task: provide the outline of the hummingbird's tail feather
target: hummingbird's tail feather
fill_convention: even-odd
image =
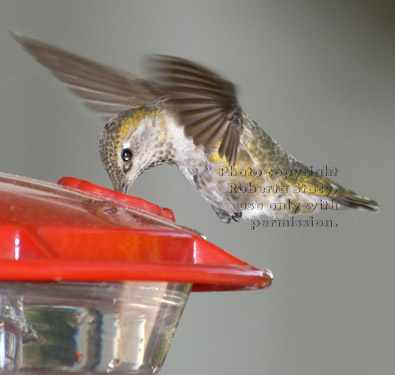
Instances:
[[[298,189],[298,192],[305,193],[304,195],[317,197],[321,201],[323,200],[338,204],[344,209],[350,208],[371,211],[378,211],[379,207],[377,202],[369,198],[360,195],[351,190],[347,189],[328,178],[317,175],[309,176],[308,174],[304,175],[300,174],[293,182],[293,188]],[[306,205],[310,208],[309,204]]]
[[[379,207],[377,202],[369,198],[361,196],[351,191],[346,191],[344,195],[338,198],[334,198],[333,200],[343,206],[351,208],[360,209],[371,211],[378,211]]]

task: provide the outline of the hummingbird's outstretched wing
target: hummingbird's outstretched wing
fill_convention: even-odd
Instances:
[[[131,108],[146,105],[151,103],[155,100],[164,95],[159,86],[155,84],[140,78],[126,71],[101,64],[95,62],[64,50],[18,34],[12,33],[14,37],[23,47],[26,51],[34,57],[37,61],[50,70],[53,75],[68,85],[69,89],[75,94],[80,97],[87,106],[98,113],[106,122],[110,119],[122,112]]]
[[[87,106],[98,113],[106,122],[120,113],[131,108],[147,105],[163,96],[167,97],[180,117],[180,123],[184,126],[185,134],[193,139],[196,145],[202,145],[208,153],[220,140],[219,153],[221,157],[225,156],[230,165],[236,163],[242,129],[242,111],[237,101],[235,88],[233,84],[223,79],[213,72],[199,65],[184,59],[168,56],[158,56],[151,58],[152,70],[159,79],[158,83],[147,81],[126,71],[101,64],[59,48],[16,33],[11,33],[23,48],[40,63],[51,71],[54,76],[68,85],[69,89],[75,94],[80,97]]]
[[[193,62],[173,56],[157,55],[150,58],[150,68],[158,82],[166,87],[170,101],[177,112],[186,135],[192,137],[196,145],[202,145],[208,153],[221,140],[218,152],[221,157],[225,156],[228,162],[234,165],[236,162],[242,129],[242,111],[237,101],[235,88],[233,84],[223,79],[213,72]]]

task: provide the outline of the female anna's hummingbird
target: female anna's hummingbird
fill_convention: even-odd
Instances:
[[[378,207],[377,203],[342,187],[328,178],[328,170],[315,170],[300,163],[283,149],[240,109],[237,99],[234,85],[206,68],[184,59],[167,56],[154,56],[148,62],[155,81],[147,81],[121,70],[99,64],[79,56],[29,38],[14,35],[18,42],[43,65],[62,81],[92,109],[100,113],[107,121],[100,139],[100,153],[103,164],[111,179],[115,189],[125,193],[143,171],[161,163],[175,164],[195,189],[209,202],[220,219],[225,223],[242,218],[252,218],[265,214],[273,217],[327,209],[358,208],[376,211]],[[336,175],[336,171],[329,169],[329,175]]]

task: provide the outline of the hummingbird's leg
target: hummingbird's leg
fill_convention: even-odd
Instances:
[[[231,217],[227,212],[222,209],[219,208],[213,205],[212,206],[212,207],[214,211],[222,222],[227,223],[227,224],[230,223],[232,218]]]

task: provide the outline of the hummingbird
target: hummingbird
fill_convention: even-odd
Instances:
[[[354,192],[329,179],[328,175],[305,165],[289,154],[243,111],[238,101],[235,85],[200,64],[178,57],[156,54],[145,61],[152,78],[144,79],[123,70],[101,64],[51,45],[17,34],[12,34],[23,48],[60,80],[90,108],[99,114],[106,122],[100,138],[99,147],[101,159],[115,190],[126,193],[140,175],[146,170],[162,163],[168,163],[176,166],[199,194],[210,204],[221,221],[227,223],[244,219],[252,219],[264,215],[274,218],[331,209],[357,208],[372,211],[378,211],[378,203]]]

